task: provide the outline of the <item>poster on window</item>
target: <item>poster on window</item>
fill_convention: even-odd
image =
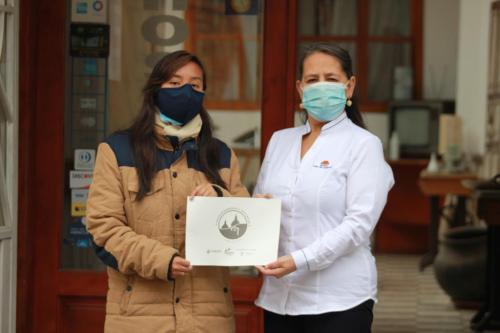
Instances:
[[[71,20],[72,22],[91,23],[107,23],[107,0],[72,0],[72,7]]]

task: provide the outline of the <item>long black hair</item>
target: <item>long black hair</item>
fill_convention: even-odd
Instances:
[[[202,71],[203,90],[207,89],[205,68],[198,57],[186,51],[181,50],[169,54],[163,57],[154,67],[143,89],[143,102],[139,114],[129,129],[136,167],[138,174],[140,186],[137,198],[140,201],[151,188],[151,183],[157,171],[157,150],[155,136],[155,117],[157,110],[155,103],[155,96],[163,83],[171,78],[178,69],[191,62],[199,66]],[[218,171],[219,154],[215,140],[213,140],[211,119],[207,111],[203,107],[200,113],[202,121],[202,126],[197,140],[198,146],[197,157],[202,171],[209,181],[222,187],[227,188]]]
[[[305,60],[311,55],[315,53],[323,53],[331,56],[337,59],[340,63],[345,75],[349,78],[353,76],[352,61],[349,52],[336,44],[328,43],[315,43],[306,47],[301,57],[299,64],[299,80],[301,80],[303,75],[303,69]],[[351,99],[353,105],[349,106],[346,105],[346,114],[351,121],[360,127],[366,128],[365,124],[358,107],[358,103],[356,94],[354,94]]]

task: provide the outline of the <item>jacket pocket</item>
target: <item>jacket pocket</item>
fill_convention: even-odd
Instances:
[[[138,177],[134,175],[129,178],[127,185],[127,189],[129,193],[130,199],[133,203],[137,201],[137,196],[139,192],[140,188],[140,183]],[[165,187],[165,183],[163,175],[161,173],[157,173],[155,177],[153,178],[150,190],[146,193],[146,197],[153,195],[161,190]]]
[[[135,231],[141,234],[150,235],[151,226],[147,224],[158,220],[161,216],[166,214],[168,210],[165,204],[167,199],[164,190],[165,186],[164,177],[162,174],[158,173],[153,180],[150,191],[140,200],[137,199],[140,187],[138,179],[136,176],[130,177],[129,181],[126,185],[128,198],[127,202],[129,213],[128,211],[129,224]]]

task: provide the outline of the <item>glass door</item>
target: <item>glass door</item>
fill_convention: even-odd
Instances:
[[[89,302],[103,305],[105,301],[106,283],[105,267],[95,255],[90,237],[85,228],[86,198],[91,181],[97,146],[104,138],[116,131],[128,128],[138,113],[142,102],[141,91],[154,64],[167,53],[184,49],[196,54],[204,64],[207,75],[205,106],[213,121],[215,136],[230,146],[239,158],[241,179],[251,193],[259,171],[261,152],[261,134],[264,1],[186,0],[108,1],[107,14],[100,15],[94,8],[83,15],[73,6],[71,18],[67,20],[66,84],[64,122],[64,201],[60,234],[59,270],[61,279],[75,286],[71,290],[65,289],[61,307],[63,312],[63,328],[79,329],[76,321],[66,322],[73,314],[73,308]],[[231,287],[236,308],[236,320],[238,331],[259,331],[261,313],[253,304],[261,282],[254,267],[240,267],[232,269]],[[86,284],[95,282],[97,278],[99,287],[91,292],[98,300],[72,298],[76,294],[89,294]],[[95,328],[99,328],[105,315],[103,311],[98,317],[88,315]],[[77,316],[86,316],[80,312]]]
[[[152,68],[158,59],[169,52],[185,49],[199,56],[206,67],[207,85],[205,104],[214,123],[214,135],[234,149],[240,161],[241,175],[243,182],[251,193],[255,184],[260,164],[262,55],[262,40],[263,28],[262,1],[248,1],[248,6],[244,6],[244,2],[230,2],[222,0],[158,1],[125,0],[109,3],[109,21],[100,23],[71,22],[69,40],[94,38],[110,46],[99,51],[93,48],[89,50],[75,49],[71,46],[66,65],[68,69],[65,120],[65,189],[64,222],[62,226],[60,265],[62,270],[103,270],[104,266],[98,260],[92,251],[90,239],[85,230],[85,203],[97,146],[106,136],[118,130],[128,128],[140,109],[141,91]],[[255,275],[255,270],[249,266],[232,270],[236,274]]]

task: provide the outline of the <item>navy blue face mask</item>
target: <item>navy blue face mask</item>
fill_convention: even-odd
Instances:
[[[182,126],[188,123],[200,113],[202,108],[204,93],[194,90],[190,84],[186,84],[176,88],[162,88],[157,91],[155,98],[155,102],[161,113],[165,118],[174,120],[176,125]]]

